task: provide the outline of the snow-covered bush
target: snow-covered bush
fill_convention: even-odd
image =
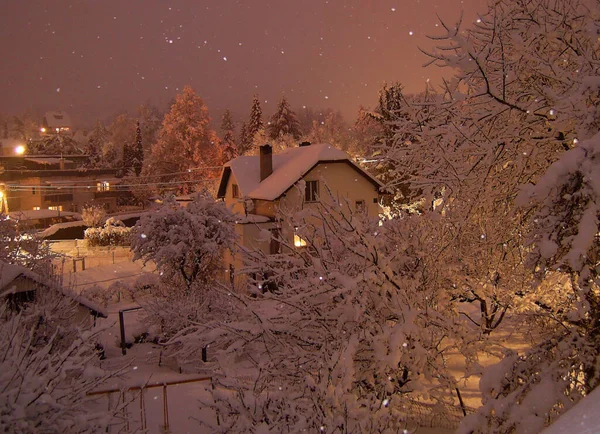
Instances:
[[[51,259],[52,261],[52,254],[47,244],[35,236],[35,233],[23,229],[16,221],[11,219],[6,215],[0,213],[0,261],[12,264],[23,266],[43,276],[51,276],[53,273]]]
[[[105,225],[101,228],[91,227],[85,230],[85,238],[88,242],[88,246],[92,247],[99,246],[129,246],[130,244],[131,228],[126,227],[121,221],[117,220],[113,217],[107,219]]]
[[[96,335],[63,321],[74,313],[74,303],[62,296],[51,303],[31,304],[17,313],[8,310],[6,305],[0,307],[0,396],[0,425],[5,432],[24,433],[64,433],[68,432],[93,433],[102,431],[108,426],[119,422],[112,413],[104,411],[91,411],[85,396],[113,375],[98,368],[98,354],[95,347]]]

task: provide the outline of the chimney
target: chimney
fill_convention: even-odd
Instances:
[[[305,141],[303,143],[302,141],[299,145],[299,147],[301,147],[310,146],[311,144],[311,142]]]
[[[272,157],[272,147],[267,144],[260,147],[260,180],[261,182],[265,179],[272,174],[273,170]]]

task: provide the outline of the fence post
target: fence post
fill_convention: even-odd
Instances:
[[[169,433],[170,431],[169,427],[168,406],[167,390],[167,386],[165,383],[163,386],[163,411],[164,429],[165,433]]]
[[[119,313],[120,333],[121,341],[122,355],[126,355],[126,342],[125,337],[124,318],[124,314],[122,310],[120,310]]]

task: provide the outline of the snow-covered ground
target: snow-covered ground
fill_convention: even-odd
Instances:
[[[163,384],[187,381],[183,384],[175,384],[167,386],[167,400],[169,428],[173,433],[191,433],[206,432],[198,420],[207,420],[216,416],[202,404],[211,398],[205,387],[210,387],[210,381],[202,378],[210,377],[211,371],[204,375],[178,373],[178,368],[172,361],[166,360],[161,356],[161,346],[148,342],[135,344],[122,355],[120,344],[119,310],[138,307],[138,302],[124,297],[119,303],[112,302],[107,306],[109,318],[99,320],[97,326],[104,329],[101,335],[101,340],[104,347],[106,358],[102,363],[103,368],[111,370],[122,370],[120,377],[102,386],[100,391],[155,385],[160,386],[145,388],[143,394],[143,406],[139,389],[133,390],[127,393],[126,400],[131,401],[127,407],[130,433],[143,428],[150,434],[164,432],[165,417]],[[121,262],[92,267],[76,273],[65,273],[65,284],[78,292],[94,286],[107,289],[116,282],[132,285],[140,276],[154,273],[154,266],[150,264],[144,267],[141,263],[122,258]],[[124,318],[126,342],[133,342],[135,337],[148,330],[142,320],[143,312],[139,310],[125,313]],[[475,407],[479,405],[478,378],[472,378],[460,388],[467,405]],[[114,406],[118,398],[118,393],[106,393],[94,397],[91,405],[106,409],[109,404]],[[448,434],[452,431],[439,428],[420,428],[414,433],[421,434]],[[458,355],[452,362],[456,367],[457,374],[461,372],[461,361]]]

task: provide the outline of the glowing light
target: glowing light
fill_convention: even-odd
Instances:
[[[139,236],[142,236],[140,237],[144,239],[147,238],[147,235],[143,233]]]
[[[297,247],[305,247],[307,244],[307,242],[303,239],[297,235],[294,235],[294,246]]]
[[[549,111],[549,115],[551,116],[555,116],[556,112],[554,109],[550,109]]]
[[[388,400],[387,398],[383,400],[382,404],[385,408],[386,407],[389,405],[389,398]]]
[[[46,132],[46,128],[45,127],[41,127],[43,128],[40,128],[40,132],[45,133]]]
[[[21,145],[20,145],[15,148],[15,153],[18,155],[23,155],[25,152],[25,146]]]

